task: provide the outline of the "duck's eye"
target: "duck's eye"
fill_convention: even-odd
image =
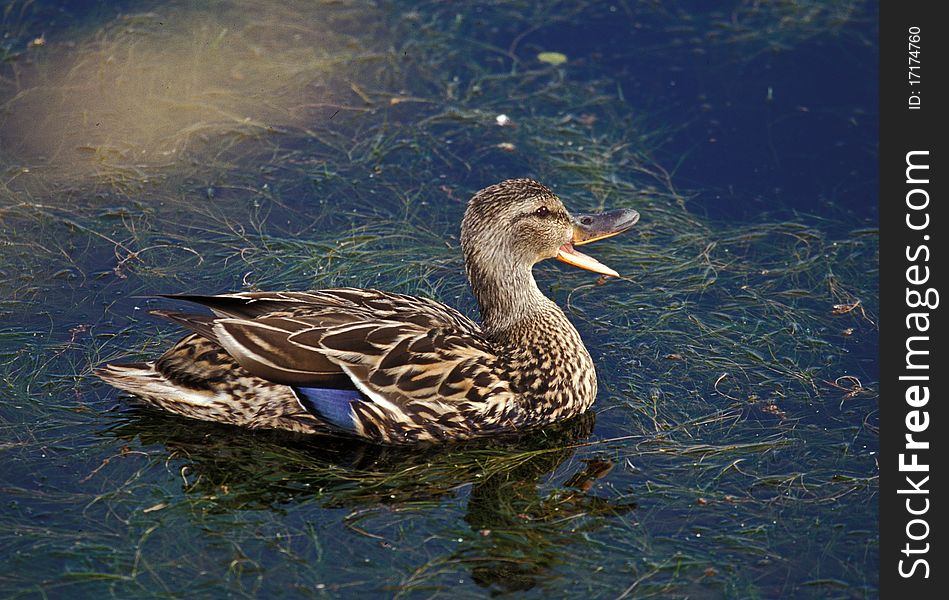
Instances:
[[[545,218],[549,216],[550,215],[550,211],[546,206],[542,206],[536,210],[535,213],[538,217]]]

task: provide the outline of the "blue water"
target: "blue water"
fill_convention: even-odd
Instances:
[[[657,153],[665,164],[674,165],[677,184],[700,192],[695,201],[714,217],[754,219],[762,213],[780,210],[820,214],[840,212],[851,216],[855,227],[874,225],[877,220],[877,190],[878,88],[875,3],[857,3],[854,28],[787,43],[779,37],[782,28],[753,47],[736,42],[709,41],[710,31],[684,30],[690,23],[676,18],[636,22],[641,26],[631,30],[620,9],[578,27],[554,27],[525,38],[541,47],[559,47],[570,55],[597,57],[590,64],[600,72],[611,74],[632,105],[646,107],[653,118],[673,129]],[[690,3],[676,3],[668,12],[688,16]],[[705,4],[693,3],[693,10]]]

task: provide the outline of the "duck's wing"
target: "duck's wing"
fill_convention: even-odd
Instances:
[[[342,412],[342,420],[333,422],[338,426],[349,426],[354,433],[380,441],[397,443],[463,437],[488,430],[492,424],[502,422],[514,398],[509,386],[498,374],[498,358],[483,338],[449,329],[426,329],[413,324],[390,322],[353,324],[321,330],[302,331],[291,336],[289,342],[336,363],[362,394],[360,401],[349,401]],[[300,398],[318,402],[323,392],[297,385],[294,389]]]
[[[221,345],[248,371],[266,380],[289,385],[318,385],[336,381],[343,373],[336,361],[329,360],[324,354],[291,341],[291,336],[310,331],[308,339],[334,327],[349,325],[364,325],[357,330],[368,333],[369,328],[394,324],[412,326],[422,332],[434,329],[453,330],[463,335],[480,336],[480,329],[475,323],[454,309],[434,300],[368,289],[339,288],[305,292],[245,292],[210,296],[192,295],[165,295],[206,306],[214,312],[214,316],[162,310],[151,311],[157,315],[169,319]],[[361,349],[372,353],[377,345],[368,342]]]
[[[468,415],[489,413],[490,418],[503,418],[503,403],[512,398],[508,385],[497,374],[497,357],[474,323],[456,311],[433,301],[367,290],[342,289],[303,293],[254,295],[248,294],[188,298],[212,308],[219,317],[165,312],[158,313],[216,342],[252,375],[293,387],[302,404],[338,427],[381,441],[408,441],[437,438],[440,427],[456,436],[465,428],[484,428],[486,422],[466,422]],[[328,393],[326,387],[337,387],[342,377],[361,393],[345,395]]]
[[[242,367],[253,375],[274,383],[289,385],[318,386],[338,386],[342,377],[344,382],[348,379],[339,365],[325,356],[300,347],[288,340],[294,333],[315,329],[325,329],[327,319],[320,317],[310,320],[296,316],[290,312],[272,312],[256,318],[222,317],[158,310],[151,313],[163,317],[185,327],[222,347]],[[345,318],[340,316],[332,321],[345,322]]]
[[[328,326],[375,319],[410,323],[429,328],[447,327],[463,332],[478,334],[481,330],[472,320],[450,307],[432,299],[380,291],[372,289],[336,288],[303,292],[243,292],[208,296],[187,294],[161,295],[165,297],[196,303],[211,309],[218,317],[228,317],[242,319],[255,319],[276,313],[297,315]]]

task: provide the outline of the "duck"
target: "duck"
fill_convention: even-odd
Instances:
[[[626,232],[639,220],[639,212],[630,208],[572,216],[554,191],[533,179],[509,179],[477,191],[467,204],[461,225],[460,239],[466,275],[480,311],[481,323],[434,299],[372,289],[340,288],[305,291],[245,291],[212,295],[174,294],[161,296],[202,306],[211,312],[156,310],[150,312],[190,331],[155,361],[106,364],[94,370],[109,385],[139,397],[145,404],[185,417],[251,428],[354,437],[385,445],[411,445],[515,434],[557,423],[588,411],[597,395],[596,367],[576,328],[557,304],[540,291],[531,268],[550,257],[610,279],[619,273],[578,250],[578,246]]]

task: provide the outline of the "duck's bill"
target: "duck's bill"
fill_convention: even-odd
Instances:
[[[615,277],[619,277],[619,274],[614,270],[591,257],[576,250],[571,243],[567,243],[560,247],[556,258],[561,261],[576,267],[595,272],[604,275]]]
[[[582,245],[617,235],[631,228],[639,219],[639,213],[631,209],[620,209],[594,215],[579,215],[574,218],[574,235],[572,241],[561,246],[556,257],[559,260],[576,267],[612,277],[620,277],[617,272],[593,258],[576,250],[574,246]]]

